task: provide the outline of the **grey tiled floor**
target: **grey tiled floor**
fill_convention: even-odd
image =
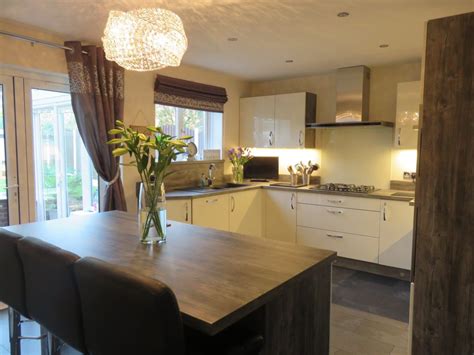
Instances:
[[[408,302],[409,298],[408,283],[369,274],[334,267],[333,274],[333,302],[331,312],[331,355],[366,355],[406,355],[408,344],[408,324],[404,320],[408,320]],[[0,310],[0,355],[9,355],[7,310]],[[22,350],[22,355],[39,355],[39,345],[37,341],[23,341]],[[39,334],[39,326],[28,322],[24,327],[24,333],[30,335]],[[64,355],[79,354],[71,349],[66,349]]]

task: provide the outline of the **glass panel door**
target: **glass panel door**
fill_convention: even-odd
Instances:
[[[15,132],[15,125],[13,87],[13,77],[0,75],[0,227],[19,223],[19,210],[18,199],[19,189],[17,175],[17,158]]]
[[[31,119],[29,124],[32,137],[29,141],[29,151],[33,161],[30,165],[34,176],[35,220],[40,221],[67,217],[71,215],[93,213],[98,212],[99,207],[98,178],[80,137],[71,105],[71,98],[66,86],[56,84],[27,81],[25,87],[26,101],[31,103],[30,110],[27,114],[27,120]]]

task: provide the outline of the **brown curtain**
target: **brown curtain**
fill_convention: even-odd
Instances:
[[[175,78],[162,75],[157,75],[155,83],[155,103],[193,109],[215,112],[223,112],[224,106],[228,99],[225,88],[199,83]]]
[[[126,211],[126,202],[122,182],[120,177],[119,160],[112,156],[113,147],[105,143],[110,139],[107,132],[113,128],[117,119],[123,120],[124,94],[124,70],[115,63],[107,60],[102,48],[94,46],[81,46],[81,42],[65,42],[65,46],[71,47],[74,51],[65,51],[69,76],[72,105],[79,131],[87,151],[98,174],[108,184],[103,205],[103,211],[116,210]],[[82,50],[88,53],[83,55]]]

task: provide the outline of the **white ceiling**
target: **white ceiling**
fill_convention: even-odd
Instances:
[[[129,10],[141,7],[162,7],[174,11],[182,18],[189,41],[189,47],[183,59],[184,63],[221,71],[251,80],[260,80],[298,76],[329,71],[339,67],[363,64],[374,65],[404,61],[421,57],[424,22],[430,19],[474,11],[474,0],[248,0],[1,0],[1,17],[46,29],[59,34],[69,40],[79,40],[99,43],[110,10]],[[342,11],[350,12],[350,17],[340,18],[335,15]],[[228,42],[227,37],[238,37],[238,42]],[[378,48],[381,43],[389,43],[389,47],[384,49]],[[284,63],[287,58],[295,61],[290,64]]]

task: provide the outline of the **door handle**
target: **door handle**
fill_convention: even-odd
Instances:
[[[343,202],[342,200],[328,199],[327,202],[332,203],[339,203],[339,204]]]
[[[298,142],[299,142],[299,146],[302,146],[303,144],[302,135],[303,133],[300,129],[299,133]]]
[[[231,212],[234,212],[235,208],[235,200],[234,196],[231,196]]]
[[[206,203],[214,203],[218,202],[218,199],[215,199],[211,200],[206,200]]]
[[[188,222],[189,215],[188,212],[188,202],[186,202],[185,205],[185,221]]]
[[[290,202],[290,206],[293,211],[294,209],[294,203],[295,193],[292,193]]]
[[[327,209],[327,212],[333,214],[343,214],[343,211],[341,210],[333,210]]]
[[[343,236],[341,235],[330,234],[326,234],[326,236],[332,238],[343,239]]]
[[[21,186],[17,185],[11,185],[9,186],[5,186],[4,189],[9,189],[18,188]]]
[[[269,133],[269,145],[272,146],[273,144],[273,133],[271,130]]]

